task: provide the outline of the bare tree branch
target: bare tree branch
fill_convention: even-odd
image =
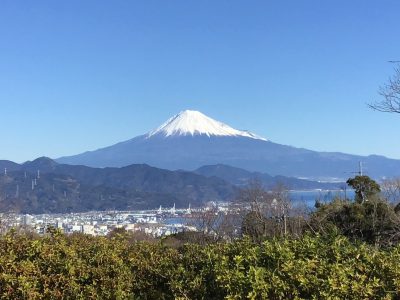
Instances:
[[[389,79],[388,83],[380,87],[379,93],[383,98],[382,100],[372,103],[368,104],[369,107],[375,110],[382,112],[396,113],[400,113],[400,67],[395,67],[395,74]]]
[[[383,194],[388,201],[395,204],[400,203],[400,178],[394,178],[392,179],[388,179],[384,180],[381,184]]]

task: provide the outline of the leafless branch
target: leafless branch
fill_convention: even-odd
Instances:
[[[369,107],[373,109],[381,112],[400,113],[400,67],[396,67],[394,75],[389,79],[388,83],[380,87],[379,93],[383,98],[382,100],[378,101],[368,104]]]

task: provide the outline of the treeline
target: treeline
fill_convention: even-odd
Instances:
[[[377,247],[389,247],[397,245],[400,241],[400,180],[388,180],[384,182],[384,191],[380,185],[367,176],[358,176],[349,179],[347,183],[355,192],[355,199],[350,199],[338,197],[326,203],[317,200],[313,211],[309,211],[304,207],[293,207],[285,189],[279,188],[274,191],[267,191],[256,182],[243,190],[240,199],[251,207],[243,217],[241,225],[241,233],[251,237],[254,242],[258,242],[275,237],[283,237],[298,238],[307,233],[327,235],[336,232],[347,237],[354,242],[362,241]]]
[[[400,295],[400,245],[383,250],[364,243],[353,243],[341,235],[305,235],[298,239],[273,239],[257,244],[246,238],[230,243],[190,244],[178,245],[169,238],[155,242],[137,242],[131,234],[118,232],[109,237],[95,237],[80,235],[66,236],[52,229],[48,236],[40,238],[12,231],[0,238],[0,294],[2,299],[373,299],[398,299]]]

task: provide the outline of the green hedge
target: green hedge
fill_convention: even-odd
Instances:
[[[400,299],[400,246],[384,250],[375,248],[366,244],[353,244],[347,238],[340,236],[323,237],[319,236],[305,236],[300,239],[286,239],[265,241],[261,244],[254,244],[245,239],[230,243],[218,243],[205,246],[189,244],[179,247],[171,247],[160,241],[155,243],[143,242],[132,242],[128,235],[118,234],[110,238],[80,235],[66,236],[54,230],[49,236],[41,238],[13,232],[0,237],[0,299],[7,299]]]

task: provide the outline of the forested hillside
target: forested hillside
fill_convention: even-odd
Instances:
[[[170,171],[156,168],[146,165],[133,165],[121,168],[93,168],[82,166],[74,166],[58,164],[51,159],[42,157],[31,162],[19,165],[8,162],[0,162],[0,166],[6,167],[6,174],[0,175],[0,212],[35,213],[64,213],[97,210],[118,210],[155,209],[161,206],[172,207],[175,203],[177,207],[200,206],[209,201],[227,201],[233,199],[237,190],[235,186],[219,178],[210,178],[189,172],[181,171]]]

